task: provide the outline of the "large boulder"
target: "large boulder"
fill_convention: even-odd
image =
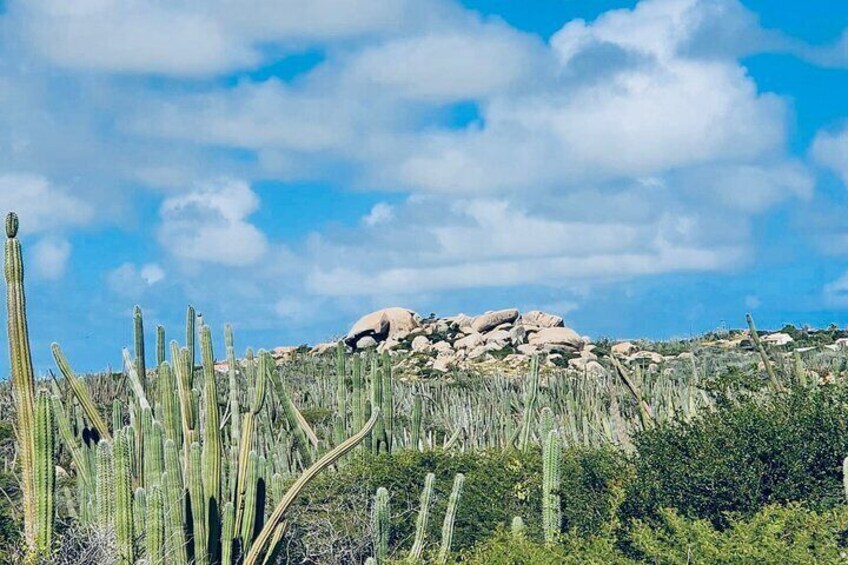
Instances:
[[[543,328],[562,327],[564,326],[564,321],[562,317],[547,313],[538,310],[534,310],[523,314],[522,317],[523,322],[527,325],[539,327]]]
[[[475,317],[470,326],[477,332],[484,333],[504,323],[512,323],[518,318],[519,314],[518,309],[506,309],[502,310],[489,312]]]
[[[627,341],[623,342],[614,344],[611,348],[611,352],[616,355],[621,356],[628,356],[632,354],[638,350],[637,346],[631,342]]]
[[[781,332],[777,332],[775,333],[769,334],[761,338],[763,342],[778,346],[782,346],[794,342],[793,338],[789,334]]]
[[[454,347],[457,349],[472,349],[483,344],[485,341],[483,336],[479,333],[474,332],[469,335],[459,339],[454,342]]]
[[[560,345],[575,349],[579,349],[583,346],[584,342],[583,338],[576,332],[570,328],[566,327],[553,327],[551,328],[544,328],[530,336],[528,343],[538,347],[545,346]]]
[[[348,333],[345,340],[348,345],[355,345],[362,337],[371,337],[376,341],[382,341],[387,338],[394,337],[400,333],[407,333],[420,326],[420,316],[413,311],[398,307],[390,307],[367,314],[358,320]]]

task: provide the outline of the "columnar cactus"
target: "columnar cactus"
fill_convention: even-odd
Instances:
[[[420,507],[416,522],[416,531],[414,541],[407,560],[413,563],[418,563],[421,559],[429,517],[429,510],[435,478],[434,473],[428,473],[425,478],[425,482],[420,497]]]
[[[86,456],[76,438],[69,419],[59,396],[53,395],[51,399],[53,411],[59,433],[65,445],[70,453],[78,474],[83,483],[88,483],[91,479],[88,470],[88,463],[86,460]]]
[[[128,437],[132,432],[132,427],[116,431],[113,449],[114,473],[114,519],[118,549],[119,563],[130,565],[134,563],[133,542],[134,544],[131,468],[131,455],[128,443]]]
[[[379,487],[376,492],[375,498],[373,503],[371,517],[371,523],[374,555],[378,565],[381,565],[388,562],[388,549],[390,529],[390,513],[389,492],[383,487]]]
[[[365,400],[363,392],[363,385],[361,357],[357,354],[353,355],[352,374],[352,389],[353,389],[351,401],[352,417],[352,425],[355,430],[361,429],[366,419],[365,414]]]
[[[394,418],[393,389],[392,391],[392,374],[391,359],[387,351],[382,354],[382,408],[386,446],[387,452],[391,453],[393,442]]]
[[[53,343],[51,347],[54,359],[61,372],[77,399],[84,412],[90,424],[94,427],[101,438],[106,440],[111,441],[111,436],[105,423],[93,402],[84,383],[77,377],[69,364],[60,347],[57,343]]]
[[[101,528],[110,529],[114,526],[114,513],[115,507],[114,490],[114,473],[113,450],[112,443],[106,440],[101,440],[97,445],[97,512],[98,522]]]
[[[411,432],[411,440],[413,449],[418,450],[420,449],[421,435],[421,429],[423,406],[422,396],[418,394],[414,397],[413,404],[413,408],[411,420],[412,429]]]
[[[188,564],[187,549],[187,542],[183,525],[184,490],[179,465],[179,458],[174,440],[167,439],[164,447],[165,457],[165,470],[161,482],[163,486],[165,555],[176,565],[184,565]]]
[[[259,459],[255,451],[250,451],[248,458],[248,462],[245,479],[246,487],[243,500],[243,505],[244,509],[241,524],[240,537],[242,541],[242,547],[245,552],[249,551],[254,536],[255,530],[257,499],[257,489],[259,477]]]
[[[529,446],[530,440],[536,401],[537,401],[539,381],[539,368],[538,357],[534,356],[531,362],[531,371],[525,394],[524,405],[524,409],[522,419],[522,424],[519,441],[519,447],[523,450]]]
[[[543,467],[542,518],[544,535],[546,543],[551,544],[555,542],[559,534],[561,522],[560,489],[560,469],[561,449],[558,433],[552,429],[545,438],[543,450]]]
[[[145,350],[144,336],[143,319],[142,311],[140,306],[136,305],[133,312],[134,324],[134,348],[136,369],[140,379],[142,387],[146,388],[146,375]]]
[[[179,396],[175,399],[175,393],[177,389],[173,371],[167,361],[159,364],[158,375],[158,389],[159,399],[156,412],[157,418],[162,424],[164,430],[165,438],[173,440],[178,446],[183,444],[183,427],[181,415],[181,406]]]
[[[344,441],[346,434],[346,403],[347,389],[345,380],[346,378],[346,370],[345,345],[343,341],[339,341],[337,345],[337,355],[336,364],[337,376],[336,397],[336,411],[334,423],[334,443],[337,445]]]
[[[383,406],[383,381],[380,376],[377,358],[372,358],[371,363],[371,400],[370,398],[372,414],[381,410]],[[384,439],[385,429],[382,415],[376,422],[371,438],[371,442],[372,452],[375,454],[379,453],[381,444],[384,444]]]
[[[21,486],[23,503],[24,535],[29,554],[35,554],[36,513],[33,484],[34,478],[34,454],[35,450],[34,429],[35,394],[34,375],[29,341],[24,286],[24,269],[20,242],[17,238],[18,226],[18,217],[13,213],[9,213],[6,218],[5,275],[7,286],[7,327],[11,369],[11,382],[15,397],[17,422],[16,428],[21,464]]]
[[[240,433],[239,427],[241,418],[239,402],[239,394],[236,367],[236,360],[232,327],[228,323],[225,327],[225,345],[228,369],[229,389],[230,419],[230,446],[237,449]]]
[[[165,561],[165,550],[164,533],[165,529],[164,520],[164,504],[162,490],[158,485],[153,485],[148,490],[146,497],[145,522],[145,535],[144,539],[147,562],[150,565],[162,565]]]
[[[49,555],[51,549],[55,510],[55,478],[53,413],[48,391],[41,390],[37,399],[35,417],[35,465],[34,482],[37,524],[35,535],[36,546],[40,555],[45,557]]]
[[[165,330],[162,325],[157,325],[156,342],[156,359],[157,367],[164,363],[166,359],[166,351]]]
[[[220,432],[220,422],[218,396],[213,356],[211,332],[208,325],[204,325],[202,329],[201,347],[204,379],[204,397],[205,417],[204,438],[202,450],[202,466],[203,474],[205,531],[213,539],[217,539],[219,528],[219,516],[221,496],[221,481],[223,449]],[[210,544],[210,554],[213,562],[217,559],[216,544]]]
[[[189,387],[190,389],[193,381],[193,373],[196,366],[195,329],[195,324],[197,316],[194,307],[189,305],[187,309],[186,320],[186,348],[188,351],[188,360],[187,364],[189,369],[188,380]]]
[[[206,528],[206,510],[203,478],[204,470],[202,466],[201,446],[195,441],[189,448],[186,482],[190,498],[190,505],[193,519],[192,523],[194,546],[194,556],[196,565],[204,565],[209,562],[207,529]]]
[[[222,512],[221,543],[221,564],[229,564],[233,562],[232,552],[234,535],[234,524],[235,510],[232,502],[227,502],[224,506]]]
[[[458,473],[455,477],[446,512],[443,523],[441,543],[437,559],[437,562],[442,565],[446,563],[449,555],[453,537],[456,514],[457,509],[462,492],[465,478],[462,473]]]
[[[138,539],[145,535],[146,525],[147,490],[145,487],[137,487],[132,497],[132,511],[133,531]]]

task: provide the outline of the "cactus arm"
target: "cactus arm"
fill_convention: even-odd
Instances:
[[[272,513],[262,530],[254,541],[250,551],[244,561],[244,565],[255,565],[285,514],[293,502],[303,489],[309,483],[322,471],[351,450],[365,438],[371,431],[380,415],[380,411],[377,407],[373,412],[368,422],[359,432],[327,453],[304,472],[289,489]],[[268,551],[274,551],[271,546]]]
[[[57,365],[83,409],[87,418],[91,424],[97,431],[101,438],[111,442],[112,439],[105,422],[99,413],[91,398],[85,385],[74,373],[60,347],[57,343],[53,343],[51,347],[52,352]]]

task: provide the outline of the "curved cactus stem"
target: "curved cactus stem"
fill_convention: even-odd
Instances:
[[[51,348],[56,363],[77,399],[85,413],[86,417],[90,423],[97,431],[101,439],[111,441],[112,439],[105,422],[91,399],[85,384],[75,375],[58,343],[52,343]]]
[[[380,409],[375,409],[366,425],[356,434],[323,456],[303,473],[288,490],[283,498],[272,513],[262,530],[254,541],[250,551],[244,561],[244,565],[255,565],[285,514],[295,499],[307,484],[313,480],[320,472],[350,451],[370,433],[380,415]],[[274,547],[270,547],[267,551],[273,551]]]
[[[424,486],[421,493],[420,502],[420,507],[416,522],[416,531],[413,545],[408,556],[408,560],[413,563],[418,563],[421,559],[425,538],[428,523],[430,502],[431,501],[435,476],[433,473],[428,473],[425,478]]]

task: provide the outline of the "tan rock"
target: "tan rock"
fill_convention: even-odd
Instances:
[[[631,355],[638,350],[637,346],[631,342],[627,341],[615,344],[611,348],[611,352],[619,356],[627,356]]]
[[[514,325],[509,331],[509,340],[513,345],[517,345],[525,343],[527,338],[527,333],[525,327],[522,325]]]
[[[783,346],[793,342],[793,338],[789,334],[781,332],[776,332],[762,337],[760,340],[766,343],[777,346]]]
[[[440,355],[453,354],[454,351],[450,344],[444,341],[431,344],[430,348],[435,351]]]
[[[530,356],[538,352],[538,348],[534,345],[528,344],[521,344],[516,346],[516,350],[522,354],[528,356]]]
[[[360,350],[367,349],[375,348],[378,344],[377,340],[371,336],[367,335],[360,338],[356,341],[356,349]]]
[[[455,341],[454,346],[455,349],[472,349],[480,345],[482,345],[485,341],[483,335],[477,332],[474,332],[469,335]]]
[[[542,328],[561,327],[565,325],[562,317],[536,310],[525,313],[521,315],[522,319],[525,324],[535,326]]]
[[[662,363],[666,359],[660,354],[655,352],[647,351],[639,351],[628,357],[628,361],[641,360],[649,360],[653,364],[657,364]]]
[[[484,342],[488,343],[497,342],[503,347],[510,339],[510,333],[505,330],[499,330],[495,329],[483,335]]]
[[[534,333],[529,337],[528,342],[532,345],[540,346],[545,345],[564,345],[576,349],[583,347],[584,342],[583,338],[573,330],[567,327],[553,327],[551,328],[546,328]]]
[[[484,333],[505,322],[513,322],[518,318],[519,314],[518,310],[514,309],[503,309],[505,310],[494,311],[485,313],[474,318],[471,327],[477,332]]]
[[[424,336],[419,335],[415,337],[412,341],[411,346],[412,351],[418,352],[420,351],[424,351],[429,348],[430,344],[429,340]]]
[[[322,355],[330,351],[334,351],[337,346],[337,342],[326,342],[317,344],[311,349],[311,353],[318,355]]]
[[[356,322],[346,336],[346,343],[351,344],[357,343],[361,337],[371,336],[376,341],[381,341],[389,337],[394,337],[399,333],[404,332],[408,333],[420,326],[420,316],[413,311],[398,307],[390,307],[367,314]]]

